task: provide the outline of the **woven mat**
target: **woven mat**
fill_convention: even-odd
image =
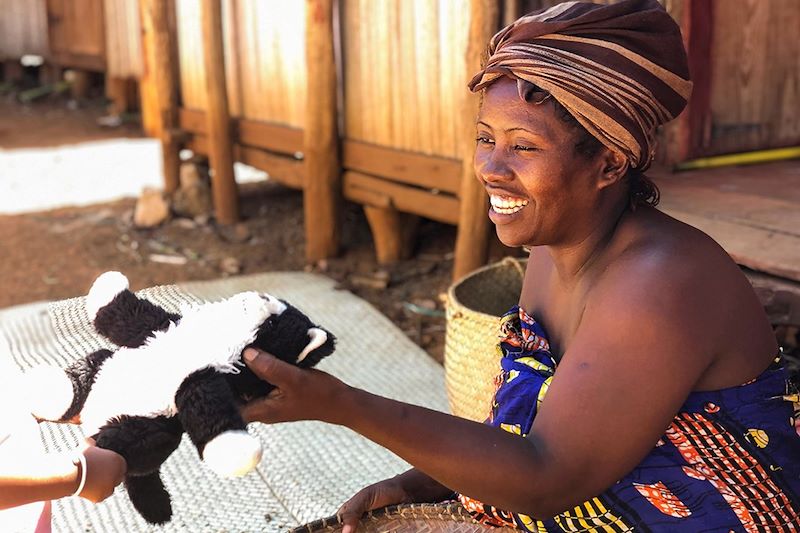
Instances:
[[[151,527],[139,517],[120,488],[114,496],[95,506],[79,498],[66,498],[54,502],[54,532],[127,532],[150,531],[222,532],[279,532],[333,514],[341,503],[363,486],[405,470],[409,466],[396,456],[348,430],[316,422],[269,425],[251,424],[250,431],[261,438],[265,456],[257,470],[242,478],[230,480],[219,478],[201,464],[188,437],[162,467],[162,476],[173,498],[173,521],[162,527]],[[442,369],[375,308],[348,292],[337,290],[332,279],[305,273],[269,273],[221,280],[152,288],[139,292],[170,310],[177,310],[181,303],[216,299],[245,290],[259,290],[287,299],[337,335],[339,340],[337,352],[319,366],[351,384],[379,394],[443,411],[448,410]],[[0,311],[0,345],[7,344],[0,357],[9,357],[21,370],[43,362],[62,366],[107,344],[90,327],[82,297],[47,304],[29,305]],[[67,450],[77,445],[84,436],[72,425],[40,424],[43,443],[48,451]]]

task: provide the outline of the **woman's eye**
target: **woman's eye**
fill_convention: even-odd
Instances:
[[[492,140],[485,136],[479,136],[481,135],[477,136],[476,141],[479,144],[494,144]]]
[[[519,145],[515,145],[513,149],[517,151],[530,152],[538,150],[535,147]]]

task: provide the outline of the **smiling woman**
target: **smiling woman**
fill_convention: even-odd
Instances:
[[[530,531],[789,531],[800,527],[800,439],[794,429],[786,374],[763,307],[737,265],[709,236],[654,209],[659,193],[644,175],[653,157],[656,128],[680,114],[692,89],[679,28],[656,0],[625,0],[609,5],[569,2],[521,18],[493,37],[485,67],[469,85],[484,96],[476,127],[475,173],[491,199],[489,215],[505,245],[531,247],[519,302],[499,322],[500,373],[484,425],[379,397],[344,385],[330,375],[293,369],[262,353],[249,364],[281,392],[250,411],[266,422],[313,418],[347,426],[396,453],[416,468],[361,490],[339,510],[350,532],[364,511],[395,503],[438,501],[456,496],[478,521]]]

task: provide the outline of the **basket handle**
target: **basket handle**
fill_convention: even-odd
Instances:
[[[501,264],[506,265],[510,264],[514,266],[522,279],[525,277],[525,268],[522,266],[523,260],[519,259],[510,256],[506,256],[501,260]]]

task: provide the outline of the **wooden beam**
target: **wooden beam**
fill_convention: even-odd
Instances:
[[[343,164],[344,168],[423,187],[447,192],[458,195],[460,188],[462,165],[459,160],[413,153],[352,140],[345,140],[343,144]]]
[[[445,194],[434,194],[425,190],[400,184],[353,171],[345,171],[343,179],[343,187],[345,198],[355,202],[376,207],[392,208],[402,212],[415,214],[449,224],[454,224],[458,223],[459,201],[455,197]]]
[[[303,189],[305,184],[305,169],[303,161],[280,155],[273,154],[258,148],[252,148],[234,144],[233,151],[235,160],[267,172],[270,179],[287,186],[297,189]],[[191,150],[195,153],[207,156],[209,148],[206,135],[194,135],[185,143],[185,147]]]
[[[477,94],[470,93],[465,89],[462,96],[461,111],[458,115],[461,144],[462,171],[461,178],[460,209],[456,242],[453,277],[457,279],[484,264],[487,259],[490,223],[487,215],[488,203],[485,191],[474,175],[473,163],[475,122],[479,109],[479,99]],[[471,19],[466,53],[467,80],[480,69],[482,56],[489,41],[496,30],[499,16],[497,2],[490,0],[470,0]]]
[[[222,27],[222,13],[220,0],[201,0],[201,20],[203,39],[203,50],[207,96],[207,124],[210,164],[212,171],[212,193],[216,218],[221,224],[232,224],[239,220],[238,201],[238,193],[233,168],[232,132],[228,105],[224,59]]]
[[[305,32],[307,77],[308,81],[305,117],[304,153],[306,170],[306,178],[304,192],[304,213],[306,241],[306,259],[311,263],[337,254],[339,243],[339,219],[341,191],[337,111],[337,80],[334,48],[333,19],[334,15],[333,0],[306,0],[306,27]]]
[[[420,217],[406,213],[402,213],[392,208],[384,208],[365,205],[364,209],[373,237],[377,260],[381,264],[390,264],[400,260],[408,259],[412,254],[417,225]]]
[[[232,120],[234,139],[240,144],[293,156],[304,151],[303,138],[303,129],[257,120],[243,118]],[[205,111],[180,108],[179,113],[179,124],[181,129],[197,134],[207,135],[207,120]]]
[[[178,92],[179,88],[175,65],[178,59],[176,52],[175,34],[170,27],[171,12],[174,8],[174,3],[162,0],[140,0],[140,12],[142,23],[143,73],[140,85],[140,100],[145,131],[150,135],[160,139],[162,148],[162,169],[164,177],[164,191],[169,195],[179,187],[180,160],[179,155],[180,146],[174,133],[177,127]]]
[[[303,161],[283,156],[271,154],[263,150],[240,146],[236,146],[237,160],[245,164],[255,167],[268,173],[270,178],[284,185],[297,189],[303,189],[305,184],[305,167]]]
[[[113,115],[118,115],[130,111],[133,106],[133,95],[135,94],[134,85],[134,80],[130,78],[125,78],[113,77],[106,75],[105,80],[105,96],[110,102],[107,112]]]
[[[689,0],[688,7],[684,7],[689,18],[688,24],[689,30],[687,52],[690,72],[693,83],[692,93],[686,113],[688,122],[687,159],[707,154],[707,149],[711,143],[711,134],[712,120],[711,109],[712,53],[714,17],[712,0]]]

